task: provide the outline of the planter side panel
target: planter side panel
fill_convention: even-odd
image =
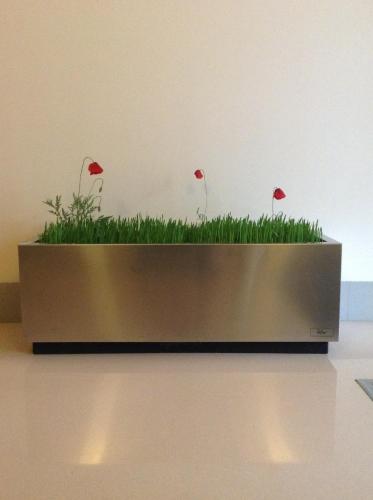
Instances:
[[[25,244],[19,246],[22,312],[25,332],[32,342],[156,342],[303,341],[338,340],[341,254],[341,244],[289,245],[53,245]]]

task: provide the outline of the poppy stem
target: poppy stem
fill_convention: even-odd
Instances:
[[[93,200],[93,201],[97,199],[99,199],[99,203],[97,207],[98,211],[100,212],[101,210],[102,196],[98,195],[94,197]]]
[[[203,170],[204,180],[205,198],[205,212],[204,210],[205,215],[205,219],[207,220],[207,216],[208,200],[208,192],[207,188],[206,175],[204,171]]]
[[[83,159],[83,160],[80,173],[79,181],[78,196],[79,199],[80,195],[81,189],[82,175],[84,166],[86,161],[89,160],[92,162],[94,161],[91,157],[87,156]]]
[[[275,196],[275,192],[276,188],[273,188],[272,195],[272,219],[274,216],[274,206]]]
[[[205,205],[204,212],[202,213],[200,213],[200,209],[198,207],[197,211],[197,214],[199,218],[202,222],[205,222],[207,219],[208,198],[208,192],[207,188],[206,175],[204,170],[200,169],[200,171],[203,175],[204,186],[205,198]]]
[[[101,192],[103,188],[104,183],[104,179],[102,178],[99,178],[95,179],[88,194],[89,197],[91,195],[95,185],[97,182],[101,182],[101,185],[99,189],[99,192]]]

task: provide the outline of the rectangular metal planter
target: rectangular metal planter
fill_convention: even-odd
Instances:
[[[341,260],[341,244],[326,237],[324,242],[309,244],[229,244],[129,245],[125,244],[105,245],[66,244],[58,245],[27,243],[19,245],[22,315],[25,334],[34,344],[55,343],[140,343],[145,344],[204,343],[266,343],[318,343],[338,340]]]

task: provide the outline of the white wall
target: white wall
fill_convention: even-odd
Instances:
[[[231,211],[234,215],[257,214],[270,210],[272,186],[282,186],[289,196],[280,206],[288,215],[319,219],[326,233],[344,242],[343,279],[348,280],[373,280],[373,1],[365,0],[2,0],[0,35],[1,162],[0,167],[0,282],[18,280],[16,242],[33,238],[42,227],[48,213],[40,201],[59,192],[66,196],[76,187],[81,158],[89,153],[106,167],[104,212],[124,215],[142,213],[193,217],[201,201],[201,185],[191,175],[197,167],[208,171],[210,215]]]

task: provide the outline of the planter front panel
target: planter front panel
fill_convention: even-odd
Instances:
[[[32,342],[164,342],[303,341],[338,340],[341,255],[341,245],[336,243],[315,244],[195,245],[60,245],[22,244],[19,248],[23,325],[26,334]]]

